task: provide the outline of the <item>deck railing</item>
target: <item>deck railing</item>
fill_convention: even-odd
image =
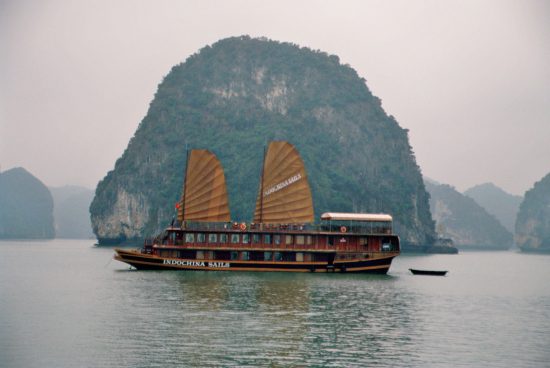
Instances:
[[[246,230],[251,231],[280,233],[309,232],[347,233],[364,234],[392,234],[392,227],[391,223],[379,222],[353,222],[349,224],[336,224],[332,223],[312,224],[265,224],[247,223],[209,222],[205,223],[189,222],[185,222],[181,228],[185,230],[204,231],[242,231]]]

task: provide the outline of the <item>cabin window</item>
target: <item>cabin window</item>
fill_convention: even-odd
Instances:
[[[293,244],[293,235],[286,235],[285,238],[285,244],[289,245]]]
[[[324,262],[328,260],[328,258],[327,254],[323,253],[314,253],[313,256],[313,261],[320,262]]]
[[[306,236],[306,243],[307,245],[311,245],[312,243],[312,237],[313,236],[310,235]]]
[[[239,243],[239,234],[231,234],[231,243],[235,244]]]
[[[303,258],[304,254],[300,252],[298,252],[297,254],[296,252],[296,257],[295,257],[297,262],[303,262],[304,258],[304,256]]]
[[[197,236],[197,242],[200,243],[204,243],[206,239],[206,237],[204,233],[198,233]]]
[[[204,259],[204,252],[202,251],[197,251],[196,254],[196,259]]]
[[[178,258],[187,259],[195,259],[196,257],[196,251],[192,250],[181,250],[183,251],[179,251]]]
[[[329,246],[334,246],[334,237],[332,236],[328,236],[327,238],[327,242]]]
[[[274,260],[277,261],[281,261],[283,260],[283,256],[281,252],[275,252],[274,255]]]
[[[250,241],[250,235],[248,234],[243,234],[242,237],[242,243],[244,244],[248,244]]]
[[[241,260],[246,261],[248,261],[250,259],[250,255],[248,251],[245,251],[241,252]]]
[[[359,240],[359,245],[364,246],[368,245],[367,244],[367,237],[360,237]]]
[[[181,232],[177,232],[179,233],[176,233],[175,244],[178,245],[182,245],[183,243],[183,234]]]
[[[382,251],[385,252],[393,251],[398,248],[394,245],[394,241],[391,241],[394,239],[388,238],[383,238],[382,241]]]
[[[282,255],[282,260],[288,262],[292,262],[296,261],[296,253],[292,252],[284,252]]]
[[[223,233],[219,235],[219,239],[220,243],[227,243],[228,235],[224,233]]]
[[[215,251],[214,259],[221,260],[229,260],[231,257],[231,255],[229,251]]]
[[[230,259],[233,260],[237,260],[238,258],[238,253],[237,251],[234,251],[230,252]]]
[[[303,245],[305,242],[305,236],[303,235],[296,235],[296,244],[299,245]]]
[[[249,252],[250,256],[250,260],[255,261],[262,261],[264,259],[264,255],[263,252],[259,252],[255,251],[253,252]]]
[[[271,244],[271,234],[265,234],[264,237],[264,244]]]
[[[194,243],[194,234],[192,233],[186,233],[185,238],[185,242],[188,243]]]
[[[260,234],[253,234],[252,237],[252,243],[255,244],[259,244],[260,242]]]
[[[264,252],[264,261],[272,261],[273,255],[273,253],[271,252]]]
[[[210,233],[208,236],[208,242],[211,243],[217,243],[217,234],[213,233]]]
[[[275,235],[273,236],[274,242],[275,245],[280,245],[281,241],[281,236],[279,235]]]

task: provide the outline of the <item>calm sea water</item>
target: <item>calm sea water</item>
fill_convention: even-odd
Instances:
[[[44,242],[0,242],[0,367],[178,367],[185,366],[358,367],[372,366],[389,367],[550,367],[550,256],[503,252],[465,252],[458,255],[400,256],[394,262],[388,276],[210,272],[134,271],[112,259],[113,249],[94,247],[92,241],[55,240]],[[446,277],[414,276],[407,271],[409,267],[450,270]]]

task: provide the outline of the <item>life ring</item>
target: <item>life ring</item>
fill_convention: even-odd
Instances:
[[[245,231],[247,227],[245,223],[241,223],[239,227],[241,231]]]
[[[340,230],[342,233],[346,233],[347,232],[347,228],[345,226],[341,226]]]

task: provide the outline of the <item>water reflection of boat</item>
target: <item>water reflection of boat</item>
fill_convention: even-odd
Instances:
[[[192,150],[188,157],[182,199],[178,204],[178,225],[173,224],[154,240],[146,240],[143,250],[116,249],[115,259],[129,264],[139,269],[218,270],[321,272],[348,272],[387,273],[392,261],[400,252],[399,237],[392,232],[392,216],[384,214],[340,213],[323,213],[320,224],[314,224],[312,197],[303,161],[295,148],[287,142],[271,142],[265,154],[253,223],[237,223],[231,221],[224,173],[220,163],[214,154],[205,150]]]
[[[445,276],[448,271],[430,270],[408,269],[415,275],[424,275],[441,276]]]

